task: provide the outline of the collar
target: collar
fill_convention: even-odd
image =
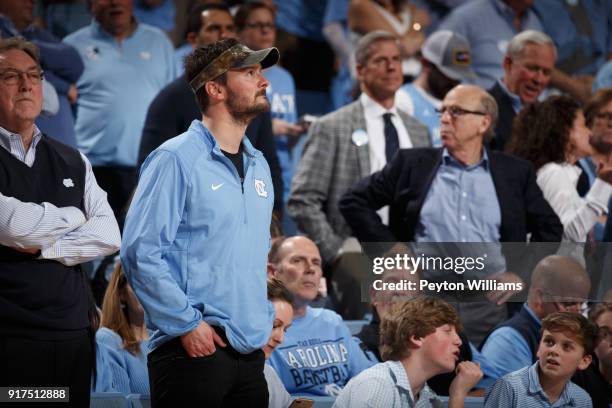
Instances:
[[[392,379],[395,383],[396,387],[400,389],[400,394],[407,393],[410,397],[412,404],[417,403],[412,392],[411,385],[405,369],[402,363],[399,361],[390,360],[385,363],[389,368]],[[420,392],[419,401],[431,401],[437,399],[435,394],[428,386],[426,382]]]
[[[509,97],[510,100],[514,111],[517,113],[521,111],[522,107],[522,102],[519,96],[511,92],[501,80],[502,79],[498,79],[497,82],[504,94]]]
[[[114,37],[100,25],[100,23],[93,17],[90,26],[91,33],[93,37],[98,37],[108,39],[115,41]],[[135,24],[135,29],[124,39],[129,39],[135,36],[139,30],[141,26],[133,15],[132,20]]]
[[[223,155],[219,146],[216,140],[208,128],[204,125],[202,121],[196,119],[191,123],[190,130],[196,131],[202,138],[212,151],[219,155]],[[241,143],[242,145],[243,151],[247,156],[252,157],[256,157],[261,153],[254,148],[247,136],[243,136]]]
[[[0,145],[6,149],[7,151],[11,152],[11,142],[15,142],[23,144],[21,137],[21,135],[11,132],[4,128],[0,127]],[[37,145],[41,139],[42,133],[36,125],[34,125],[34,132],[30,148],[35,150]]]
[[[548,401],[548,397],[541,386],[539,379],[539,375],[538,371],[539,365],[539,360],[528,368],[528,392],[533,395],[539,394]],[[569,388],[569,380],[560,395],[559,399],[556,404],[560,403],[563,405],[575,406],[575,401],[570,395],[568,388]]]
[[[467,166],[461,163],[450,154],[446,147],[444,147],[442,153],[442,165],[453,165],[461,167],[462,169],[469,170],[482,166],[485,170],[489,171],[490,167],[487,149],[483,147],[482,150],[482,155],[480,161],[474,164]]]
[[[360,100],[364,110],[364,117],[375,118],[379,117],[382,118],[383,114],[387,113],[391,113],[398,117],[399,115],[396,105],[396,100],[394,100],[394,105],[388,110],[381,105],[370,97],[363,91],[360,96]]]

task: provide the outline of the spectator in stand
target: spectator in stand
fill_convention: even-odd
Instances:
[[[98,185],[88,160],[77,150],[45,136],[34,123],[42,108],[42,71],[35,46],[19,37],[0,40],[0,343],[0,362],[0,386],[26,387],[69,387],[71,406],[86,407],[90,401],[90,380],[94,365],[93,335],[97,314],[87,279],[79,264],[113,253],[119,248],[120,236],[118,227],[104,192]]]
[[[286,333],[283,347],[274,351],[271,356],[269,362],[279,375],[290,394],[322,395],[335,396],[353,376],[374,364],[360,347],[360,342],[352,337],[349,330],[339,315],[328,309],[314,308],[308,305],[317,297],[322,271],[321,267],[322,261],[317,247],[308,237],[296,236],[276,241],[269,254],[268,275],[282,281],[293,296],[294,316],[292,325]]]
[[[473,59],[472,66],[478,77],[475,83],[485,89],[490,89],[495,83],[504,74],[502,64],[509,43],[514,36],[520,32],[528,29],[543,31],[542,24],[532,8],[534,0],[471,0],[453,9],[441,24],[439,29],[452,31],[465,37],[471,46]]]
[[[503,151],[506,145],[511,140],[513,120],[523,107],[536,102],[549,83],[554,67],[556,56],[556,48],[553,42],[546,34],[532,30],[526,30],[514,36],[508,46],[503,62],[504,75],[487,91],[495,98],[499,108],[499,118],[495,128],[494,138],[490,142],[491,148]]]
[[[441,105],[443,99],[450,90],[461,83],[475,78],[475,74],[471,68],[471,51],[470,46],[466,39],[449,31],[437,31],[429,36],[421,49],[422,57],[421,61],[422,69],[420,74],[413,82],[402,86],[396,95],[399,109],[404,110],[427,126],[429,130],[430,141],[433,147],[440,147],[442,143],[440,136],[440,122],[437,112]]]
[[[575,243],[586,243],[588,233],[598,221],[599,217],[607,212],[609,199],[612,193],[612,164],[608,162],[600,164],[596,171],[597,177],[585,197],[581,198],[575,188],[582,170],[575,165],[578,159],[592,155],[592,148],[590,142],[591,130],[586,126],[584,115],[578,103],[569,96],[554,96],[543,102],[530,105],[517,116],[513,128],[513,137],[508,148],[510,153],[532,162],[537,172],[537,182],[546,199],[559,217],[564,227],[563,240]],[[581,260],[583,255],[576,252],[578,247],[568,249]]]
[[[594,407],[609,407],[612,403],[612,303],[599,303],[594,305],[592,309],[589,313],[589,318],[598,328],[598,334],[593,357],[593,361],[587,369],[577,372],[571,380],[585,390],[591,397]]]
[[[77,83],[79,95],[77,106],[76,135],[79,149],[89,157],[100,185],[109,194],[109,202],[122,227],[128,200],[136,185],[138,175],[137,170],[138,150],[147,108],[156,94],[175,77],[172,46],[166,35],[158,29],[138,22],[134,19],[132,0],[115,0],[111,2],[100,0],[91,0],[90,5],[94,18],[91,24],[66,37],[64,41],[77,49],[85,64],[85,71]]]
[[[396,304],[383,319],[381,327],[381,352],[384,362],[367,369],[350,381],[335,401],[334,408],[393,407],[397,408],[420,407],[426,408],[440,407],[442,403],[428,386],[427,381],[436,375],[456,371],[456,376],[449,388],[448,408],[462,408],[466,396],[482,377],[482,373],[478,365],[468,361],[458,363],[462,341],[457,333],[461,328],[460,320],[452,306],[441,300],[429,298],[419,298]]]
[[[540,261],[536,266],[531,276],[530,287],[527,301],[520,310],[514,316],[498,325],[484,341],[481,347],[483,356],[495,367],[498,378],[532,364],[537,360],[537,350],[540,339],[541,329],[541,321],[550,314],[559,311],[571,311],[577,313],[581,312],[581,305],[588,297],[590,286],[590,280],[585,268],[571,258],[565,256],[551,255]]]
[[[418,10],[410,2],[403,0],[351,0],[348,11],[348,24],[356,39],[372,31],[383,30],[392,33],[398,37],[402,56],[402,72],[405,77],[414,78],[420,69],[420,65],[415,57],[421,48],[425,39],[424,29],[429,23],[429,16],[422,10]]]
[[[288,211],[303,232],[313,240],[320,248],[327,271],[332,280],[337,280],[338,310],[346,319],[360,319],[363,315],[363,308],[360,303],[360,289],[355,288],[355,270],[349,259],[361,250],[338,208],[337,203],[343,193],[358,180],[382,168],[400,148],[422,147],[430,144],[426,127],[404,112],[398,109],[395,95],[402,83],[401,63],[399,42],[393,34],[382,31],[374,31],[361,38],[356,50],[357,71],[362,93],[358,100],[316,121],[311,125],[303,154],[293,179],[288,205]],[[387,219],[383,209],[382,216]]]
[[[139,164],[142,164],[149,154],[167,140],[187,130],[193,121],[201,119],[201,111],[185,76],[181,75],[161,90],[151,103],[147,113],[142,135],[139,151]],[[189,30],[187,37],[193,39],[192,50],[227,38],[236,38],[236,34],[233,21],[228,7],[222,4],[205,4],[197,7],[191,13],[188,24]],[[271,117],[269,112],[262,112],[251,121],[247,127],[246,134],[253,146],[262,152],[269,165],[273,180],[275,213],[281,213],[283,205],[282,196],[283,183],[272,130]]]
[[[532,165],[524,160],[484,148],[484,140],[491,134],[497,115],[497,107],[494,99],[481,88],[471,85],[459,85],[448,93],[442,103],[440,120],[443,148],[403,149],[381,170],[353,185],[340,200],[339,209],[355,235],[361,242],[418,242],[421,249],[431,242],[485,243],[489,254],[486,268],[477,274],[477,279],[488,277],[504,283],[522,284],[522,278],[511,270],[502,253],[501,242],[526,242],[528,233],[532,242],[555,242],[561,240],[562,228],[558,218],[544,199],[537,185]],[[516,290],[490,291],[485,298],[462,303],[457,308],[469,339],[478,345],[490,330],[506,318],[506,302]],[[389,206],[389,224],[385,225],[376,212],[383,206]],[[433,274],[425,279],[448,279],[447,275]]]
[[[302,144],[299,137],[307,130],[306,122],[297,124],[297,111],[295,93],[295,86],[292,75],[286,70],[279,66],[274,66],[264,71],[264,75],[270,84],[266,92],[271,103],[272,129],[276,146],[276,151],[281,169],[283,181],[283,190],[282,199],[285,207],[288,197],[292,178],[300,157]],[[274,46],[276,38],[275,13],[274,7],[260,1],[253,1],[238,8],[234,20],[240,41],[255,51]],[[283,229],[286,235],[293,235],[297,233],[297,227],[291,218],[283,210]]]
[[[100,379],[101,385],[110,382],[115,392],[141,394],[149,395],[149,385],[147,364],[148,344],[149,335],[145,323],[144,309],[136,297],[123,272],[121,263],[117,262],[105,293],[102,308],[101,326],[96,333],[96,342],[102,353],[106,353],[107,359],[106,363],[110,362],[110,370],[104,371],[109,373],[109,379]],[[98,361],[98,367],[103,362]]]
[[[38,117],[36,124],[44,134],[76,149],[75,125],[71,105],[76,104],[78,95],[76,83],[84,71],[83,61],[74,47],[63,43],[48,31],[32,25],[33,19],[33,0],[5,0],[0,2],[0,37],[5,38],[21,36],[36,44],[40,51],[41,64],[45,77],[56,91],[59,105],[59,110],[54,115],[42,115]]]
[[[597,328],[579,313],[557,312],[546,317],[542,322],[542,333],[537,354],[538,360],[534,364],[523,368],[507,375],[498,380],[487,392],[485,396],[484,408],[494,408],[505,407],[512,408],[535,407],[565,407],[569,406],[589,408],[593,406],[591,399],[586,392],[571,381],[571,377],[578,371],[586,369],[592,361],[593,350],[597,332]]]

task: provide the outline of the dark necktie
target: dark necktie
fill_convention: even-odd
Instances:
[[[386,161],[389,163],[399,149],[399,140],[397,131],[391,120],[393,113],[384,113],[383,116],[384,124],[385,146]]]

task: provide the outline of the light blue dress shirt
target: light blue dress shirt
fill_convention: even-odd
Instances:
[[[588,394],[580,387],[570,381],[565,386],[559,398],[555,403],[551,404],[540,383],[538,370],[539,362],[530,365],[505,376],[498,380],[493,387],[486,392],[484,408],[560,408],[564,407],[587,408],[592,407],[592,401]]]

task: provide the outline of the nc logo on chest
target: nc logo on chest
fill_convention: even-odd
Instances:
[[[254,182],[256,193],[257,191],[258,196],[266,198],[268,197],[268,193],[265,188],[266,186],[263,180],[255,179],[255,184]]]

